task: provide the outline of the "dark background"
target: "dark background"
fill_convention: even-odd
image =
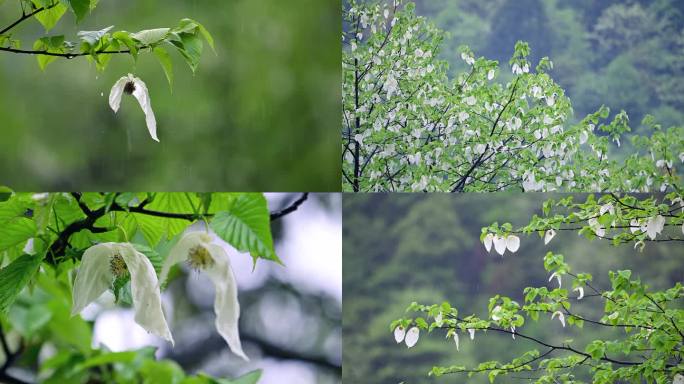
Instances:
[[[67,40],[76,41],[78,30],[98,30],[114,24],[114,30],[138,31],[144,29],[175,26],[181,18],[190,17],[202,23],[212,34],[216,42],[216,56],[206,44],[198,70],[194,76],[178,53],[170,51],[174,67],[175,81],[172,94],[160,65],[151,54],[140,55],[137,64],[128,55],[117,55],[102,74],[84,58],[56,60],[41,73],[35,56],[0,52],[0,184],[20,190],[154,190],[332,191],[339,189],[340,56],[340,3],[333,0],[217,0],[203,1],[170,0],[122,1],[102,0],[94,11],[77,26],[70,10],[50,34],[64,34]],[[132,98],[125,98],[117,116],[109,109],[107,98],[111,87],[117,79],[131,71],[147,83],[158,124],[159,144],[149,137],[142,112]],[[32,18],[16,27],[14,37],[22,39],[22,48],[31,49],[34,40],[44,35],[43,27]],[[17,1],[0,1],[0,27],[8,25],[21,15]]]

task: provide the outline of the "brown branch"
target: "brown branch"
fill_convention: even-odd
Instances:
[[[295,211],[307,200],[309,193],[302,193],[302,195],[287,207],[279,211],[273,212],[270,214],[270,218],[271,222],[275,221],[286,215]]]

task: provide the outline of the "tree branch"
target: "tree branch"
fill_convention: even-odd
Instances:
[[[103,207],[93,211],[88,208],[81,200],[81,193],[77,192],[70,193],[76,200],[80,208],[86,216],[86,218],[69,224],[60,234],[58,238],[52,243],[48,249],[46,260],[51,264],[57,264],[59,255],[63,255],[68,245],[68,241],[71,236],[79,231],[87,229],[94,233],[100,233],[108,231],[108,229],[94,226],[95,222],[107,213],[112,211],[137,213],[157,217],[185,220],[191,222],[199,219],[202,217],[211,217],[212,215],[202,215],[179,213],[164,212],[151,210],[144,208],[150,201],[146,200],[136,206],[130,207],[123,207],[115,202],[107,209]],[[270,215],[271,222],[275,221],[297,210],[308,198],[308,193],[303,193],[300,197],[287,207],[279,211],[273,212]]]
[[[88,52],[70,53],[50,52],[43,50],[38,51],[36,50],[28,50],[18,49],[7,47],[0,47],[0,51],[5,51],[15,53],[23,54],[40,55],[60,57],[70,59],[77,57],[92,55],[103,54],[113,54],[130,53],[130,50],[105,50],[97,51],[92,53]],[[141,50],[149,47],[140,47]]]
[[[3,352],[5,356],[5,360],[0,369],[0,382],[10,384],[30,384],[11,376],[6,372],[16,359],[21,353],[22,348],[21,347],[14,353],[10,351],[1,323],[0,326],[0,342]]]
[[[22,16],[14,22],[0,31],[0,35],[4,34],[9,31],[17,25],[21,23],[27,19],[45,10],[47,10],[53,8],[60,2],[56,1],[53,4],[47,7],[42,7],[38,8],[27,14],[24,12],[22,12]]]
[[[273,212],[270,214],[270,218],[271,222],[278,220],[284,216],[297,210],[308,198],[309,193],[308,192],[302,193],[302,195],[287,207],[279,211]]]

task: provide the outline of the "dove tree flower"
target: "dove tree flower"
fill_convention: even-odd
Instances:
[[[116,113],[118,112],[123,94],[131,95],[137,100],[145,115],[146,124],[150,135],[154,141],[160,142],[157,136],[157,126],[155,116],[151,105],[151,101],[148,90],[145,83],[140,79],[129,73],[127,76],[122,77],[112,86],[109,97],[109,104],[112,110]]]
[[[555,237],[556,233],[557,232],[553,229],[549,229],[545,232],[544,239],[544,244],[546,245]]]
[[[184,234],[170,252],[163,265],[160,280],[163,284],[166,279],[171,267],[180,262],[186,262],[191,268],[205,273],[214,284],[216,292],[214,307],[216,318],[215,323],[217,330],[227,343],[231,351],[245,360],[249,360],[243,351],[239,336],[238,323],[240,312],[237,293],[237,284],[231,266],[229,257],[224,248],[213,242],[213,237],[209,232],[201,231],[192,231]]]
[[[87,249],[82,256],[81,264],[75,279],[73,289],[73,303],[71,313],[72,317],[81,312],[85,307],[111,288],[116,278],[125,278],[130,276],[132,299],[135,312],[135,321],[150,333],[167,340],[173,344],[173,339],[164,316],[162,308],[158,279],[152,264],[146,256],[138,251],[129,243],[117,243],[110,242],[95,245]]]
[[[556,278],[558,283],[558,287],[561,288],[561,275],[557,272],[555,272],[551,274],[548,280],[549,282],[553,279]]]
[[[403,342],[406,335],[406,329],[402,326],[397,326],[394,331],[394,337],[397,344]]]
[[[552,320],[557,316],[563,327],[565,327],[565,317],[563,313],[559,311],[555,311],[554,313],[553,311],[551,318]]]
[[[418,327],[411,327],[407,332],[405,338],[405,343],[408,348],[415,346],[419,338],[419,335],[420,331]]]

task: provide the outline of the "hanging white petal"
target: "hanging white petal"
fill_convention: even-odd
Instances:
[[[114,84],[110,92],[109,99],[109,104],[112,110],[117,113],[120,106],[122,96],[124,93],[131,94],[136,98],[145,115],[147,128],[153,140],[159,142],[156,131],[156,120],[152,108],[148,90],[144,82],[131,74],[128,75],[121,78]]]
[[[456,345],[457,351],[459,351],[459,336],[457,332],[454,332],[454,341]]]
[[[545,232],[544,240],[544,244],[546,245],[555,237],[556,233],[557,232],[553,229],[550,229]]]
[[[564,328],[565,326],[565,318],[563,313],[559,311],[555,311],[552,315],[551,317],[552,321],[557,315],[559,319],[559,320]]]
[[[488,233],[485,237],[483,241],[485,247],[488,253],[489,252],[491,251],[492,244],[494,237],[494,235],[490,233]]]
[[[474,340],[475,333],[475,329],[468,328],[467,330],[469,333],[471,341],[472,340]]]
[[[515,326],[511,326],[511,335],[514,340],[515,340]]]
[[[443,317],[441,311],[435,318],[435,322],[438,327],[441,327],[443,324]]]
[[[657,215],[657,216],[649,218],[649,219],[646,225],[646,231],[650,239],[654,240],[657,235],[661,233],[661,232],[664,227],[665,222],[665,218],[661,215]]]
[[[514,235],[508,235],[506,238],[506,247],[510,252],[514,253],[518,250],[520,245],[520,238]]]
[[[416,327],[411,327],[406,334],[405,338],[405,342],[408,348],[410,348],[414,346],[417,342],[419,338],[419,334],[420,332],[418,328]]]
[[[399,326],[395,328],[394,332],[394,336],[396,343],[400,343],[404,340],[406,333],[406,329],[401,326]]]
[[[73,295],[72,316],[78,314],[86,306],[110,288],[116,277],[124,277],[130,273],[132,301],[135,312],[135,321],[149,332],[174,343],[162,310],[158,279],[152,265],[147,256],[137,251],[130,243],[103,243],[92,246],[85,251],[82,257],[81,264],[74,282]]]
[[[496,252],[503,256],[504,253],[506,249],[506,238],[504,237],[500,237],[496,234],[493,239],[493,242]]]
[[[584,291],[583,287],[577,287],[572,291],[579,291],[579,296],[578,294],[577,300],[581,300],[584,296]]]
[[[561,287],[561,275],[556,272],[555,272],[551,274],[548,280],[549,282],[554,278],[556,278],[560,289]]]
[[[493,308],[492,313],[492,318],[494,321],[498,321],[502,319],[501,318],[500,313],[502,309],[501,306],[497,305],[497,306]]]
[[[216,297],[214,303],[214,309],[216,316],[215,323],[217,330],[227,343],[232,352],[244,359],[249,360],[242,350],[239,334],[238,323],[240,310],[237,293],[237,284],[230,263],[230,259],[224,248],[212,242],[213,238],[210,233],[203,231],[193,231],[185,234],[172,249],[163,264],[161,276],[161,282],[165,281],[171,267],[181,261],[187,261],[192,268],[205,272],[215,286]]]

